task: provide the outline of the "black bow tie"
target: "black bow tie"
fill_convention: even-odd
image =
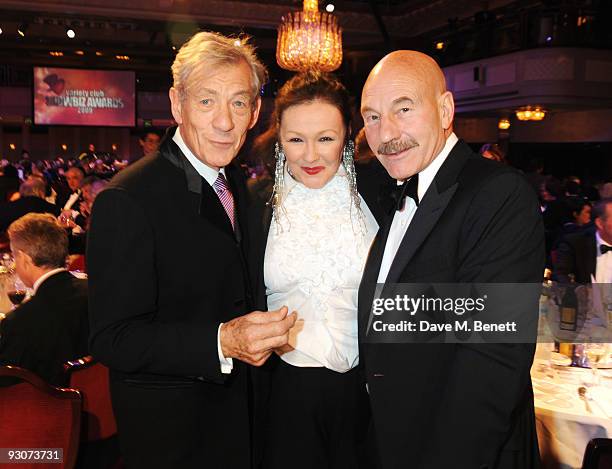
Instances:
[[[402,184],[395,187],[392,191],[390,195],[394,202],[394,206],[395,210],[399,211],[403,208],[406,196],[413,199],[418,208],[419,203],[418,192],[418,173],[408,179]]]
[[[612,251],[612,246],[601,244],[600,247],[600,251],[602,255],[607,253],[608,252]]]

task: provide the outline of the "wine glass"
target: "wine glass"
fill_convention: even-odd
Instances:
[[[66,229],[75,227],[74,226],[74,220],[72,214],[70,210],[63,210],[59,216],[58,218],[60,222],[60,224],[66,228]]]
[[[586,343],[584,349],[589,362],[589,364],[593,371],[592,385],[595,386],[599,385],[598,365],[602,359],[602,358],[607,357],[609,344],[605,343]]]
[[[14,260],[11,254],[9,253],[3,253],[1,258],[0,261],[0,266],[3,267],[3,272],[9,273],[14,271]]]
[[[24,283],[17,277],[15,277],[12,288],[7,291],[7,295],[9,299],[13,305],[13,309],[17,307],[18,305],[22,303],[26,296],[26,288]]]

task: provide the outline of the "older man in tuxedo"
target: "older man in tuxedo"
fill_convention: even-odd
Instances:
[[[538,453],[534,419],[533,400],[529,374],[535,344],[373,343],[367,326],[376,284],[540,282],[544,266],[544,243],[542,222],[535,194],[521,175],[511,168],[478,156],[453,133],[454,100],[446,87],[443,73],[432,58],[415,51],[396,51],[383,58],[371,72],[363,89],[361,107],[368,143],[389,174],[401,184],[401,193],[386,224],[382,225],[371,251],[360,289],[359,304],[360,360],[365,369],[373,415],[373,443],[377,448],[379,464],[383,469],[512,468],[538,467]],[[537,299],[532,313],[537,317]]]
[[[259,90],[265,78],[265,70],[246,41],[202,31],[191,38],[179,51],[172,67],[174,84],[170,91],[171,110],[178,127],[169,129],[158,153],[144,157],[119,174],[95,200],[89,234],[87,260],[90,282],[91,347],[93,355],[111,369],[111,393],[122,453],[129,468],[250,468],[251,460],[250,405],[248,391],[248,365],[262,365],[274,349],[287,343],[287,332],[296,319],[283,308],[277,311],[248,313],[253,304],[245,260],[249,245],[249,232],[245,219],[249,206],[244,179],[239,167],[232,163],[246,137],[246,132],[255,125],[261,104]]]

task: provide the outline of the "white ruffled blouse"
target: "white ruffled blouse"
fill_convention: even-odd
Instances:
[[[285,362],[298,367],[325,367],[338,372],[345,372],[358,365],[357,308],[358,289],[369,250],[378,226],[364,200],[360,196],[361,216],[352,201],[346,174],[342,165],[337,174],[321,189],[310,189],[297,182],[285,171],[282,210],[278,220],[272,219],[267,242],[264,265],[265,282],[269,311],[287,305],[290,311],[298,311],[298,321],[291,333],[289,343],[296,349],[281,356]]]

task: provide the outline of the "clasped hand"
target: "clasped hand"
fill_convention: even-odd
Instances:
[[[222,353],[227,358],[235,358],[252,365],[257,366],[262,366],[275,349],[283,349],[288,343],[289,331],[296,322],[297,316],[295,312],[288,314],[288,307],[283,307],[277,310],[266,312],[256,311],[234,319],[221,325],[220,338]]]

